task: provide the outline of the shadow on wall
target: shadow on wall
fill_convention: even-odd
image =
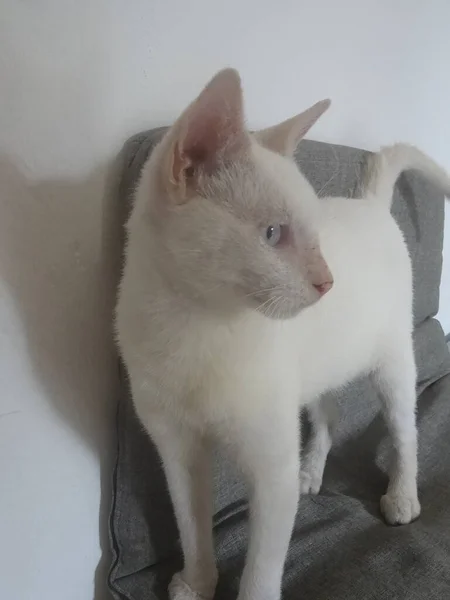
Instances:
[[[120,254],[121,225],[115,184],[120,171],[121,157],[113,165],[99,167],[82,182],[50,181],[34,185],[7,156],[0,157],[0,178],[3,198],[0,207],[0,276],[7,285],[21,320],[28,342],[28,349],[33,368],[54,411],[85,443],[99,457],[101,472],[101,501],[99,523],[102,558],[96,570],[94,600],[103,600],[110,597],[106,589],[106,578],[109,561],[107,523],[110,504],[112,431],[115,414],[116,362],[112,339],[111,321]]]

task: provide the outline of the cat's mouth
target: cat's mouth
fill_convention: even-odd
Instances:
[[[332,289],[334,282],[330,276],[329,280],[313,283],[309,282],[305,287],[297,291],[273,293],[268,294],[263,290],[250,296],[253,305],[256,310],[265,316],[272,319],[289,319],[298,315],[301,311],[317,302]]]
[[[311,293],[307,295],[302,295],[301,299],[294,299],[288,296],[274,296],[256,305],[256,310],[268,318],[276,320],[283,320],[296,317],[301,311],[310,306],[319,300],[321,296],[317,291],[311,289]]]

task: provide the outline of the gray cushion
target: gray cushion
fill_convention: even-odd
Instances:
[[[450,370],[450,358],[439,323],[432,318],[437,313],[442,257],[444,197],[430,184],[416,174],[408,173],[400,178],[396,189],[393,212],[404,232],[412,257],[415,281],[415,346],[418,368],[418,419],[420,435],[420,493],[424,513],[419,521],[403,528],[388,528],[379,515],[378,502],[387,484],[386,463],[389,448],[385,426],[379,414],[378,401],[368,381],[362,379],[335,396],[341,407],[342,419],[325,473],[323,490],[318,497],[302,497],[287,563],[284,581],[284,598],[321,600],[400,599],[410,600],[450,598]],[[114,496],[110,524],[111,541],[114,559],[110,575],[110,586],[116,598],[131,600],[165,599],[168,579],[182,564],[177,531],[158,455],[134,414],[124,371],[122,367],[123,390],[118,415],[118,454],[114,480]],[[215,463],[215,536],[220,576],[217,598],[227,600],[236,596],[247,543],[245,486],[226,459],[218,456]],[[304,140],[300,146],[296,157],[301,168],[320,195],[355,195],[359,190],[361,169],[367,153],[361,150]],[[131,139],[124,148],[124,168],[120,191],[124,218],[128,212],[141,167],[164,130],[160,129],[140,134]]]

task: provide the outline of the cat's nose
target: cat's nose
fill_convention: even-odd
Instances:
[[[317,284],[313,284],[314,288],[318,291],[321,296],[325,295],[332,287],[334,283],[332,279],[331,281],[327,281],[322,283]]]
[[[327,263],[317,248],[314,248],[310,255],[310,259],[308,267],[308,274],[310,283],[316,290],[322,296],[329,292],[333,285],[333,277]]]

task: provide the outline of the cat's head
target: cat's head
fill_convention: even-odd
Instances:
[[[299,141],[331,103],[327,100],[316,104],[303,113],[274,127],[252,134],[245,128],[240,78],[236,71],[228,69],[218,73],[170,129],[151,157],[138,194],[148,194],[147,204],[155,257],[160,272],[175,291],[193,302],[226,310],[252,307],[273,318],[288,318],[315,302],[332,287],[333,279],[319,246],[318,236],[319,204],[313,189],[296,167],[292,157]]]

